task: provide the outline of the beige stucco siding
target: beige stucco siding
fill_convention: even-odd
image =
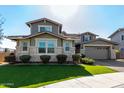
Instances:
[[[38,35],[32,38],[32,39],[41,38],[53,39],[57,39],[57,44],[60,48],[61,47],[63,42],[61,41],[64,41],[60,38],[58,38],[49,34],[46,33],[42,35]]]
[[[118,42],[120,44],[115,48],[119,49],[124,48],[124,40],[121,40],[121,36],[124,35],[124,31],[121,31],[117,33],[111,37],[111,40],[115,42]]]

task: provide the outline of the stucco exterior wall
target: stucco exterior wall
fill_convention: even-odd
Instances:
[[[53,39],[57,39],[57,44],[60,48],[63,44],[63,40],[60,38],[58,38],[54,36],[48,34],[44,34],[42,35],[38,35],[32,38],[32,39],[41,38]],[[36,43],[36,40],[35,41]]]
[[[115,42],[118,42],[119,44],[117,48],[122,49],[120,48],[124,48],[124,39],[122,42],[121,37],[121,35],[124,35],[124,31],[121,31],[115,34],[115,35],[111,37],[111,40]]]
[[[29,47],[28,51],[29,50],[28,52],[23,52],[21,51],[21,47],[17,47],[16,54],[17,61],[21,61],[19,60],[19,56],[24,55],[31,55],[31,60],[29,61],[36,62],[42,61],[40,59],[40,55],[44,55],[45,54],[40,54],[37,52],[38,48],[36,47]],[[72,55],[75,54],[74,50],[75,52],[75,48],[73,47],[71,47],[69,52],[68,53],[64,53],[64,48],[62,47],[56,47],[55,49],[55,53],[53,54],[46,54],[48,55],[52,56],[51,57],[50,61],[54,61],[53,62],[57,61],[56,56],[58,54],[64,54],[68,56],[67,59],[67,61],[72,61]]]

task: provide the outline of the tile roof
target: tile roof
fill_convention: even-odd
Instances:
[[[85,44],[86,44],[100,40],[103,41],[116,45],[118,45],[118,43],[107,39],[101,38],[95,38],[97,39],[84,43]]]

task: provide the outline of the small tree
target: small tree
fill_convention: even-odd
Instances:
[[[2,42],[1,43],[1,39],[2,41],[4,36],[2,31],[3,31],[2,27],[3,23],[4,25],[5,19],[2,15],[0,15],[0,45]]]

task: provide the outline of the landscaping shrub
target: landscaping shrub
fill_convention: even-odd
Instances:
[[[116,59],[119,59],[120,57],[120,50],[116,50],[118,49],[114,50],[114,51],[116,55]]]
[[[40,58],[42,61],[42,62],[46,64],[47,63],[48,63],[51,57],[52,56],[46,55],[41,55]]]
[[[76,55],[72,55],[73,62],[76,64],[79,64],[80,62],[80,57],[81,59],[80,55],[74,54]]]
[[[15,55],[8,55],[10,56],[5,56],[4,60],[5,59],[4,61],[7,62],[11,62],[9,63],[17,61],[16,60],[16,59]]]
[[[95,60],[91,58],[85,57],[86,58],[81,58],[81,61],[82,63],[92,65],[95,61]]]
[[[83,54],[81,54],[81,58],[84,58],[87,57]]]
[[[25,63],[25,62],[29,62],[31,57],[30,55],[23,55],[19,57],[21,61]]]
[[[15,55],[15,53],[11,53],[8,55]]]
[[[59,64],[65,63],[67,59],[67,55],[61,54],[57,55],[56,57]]]

